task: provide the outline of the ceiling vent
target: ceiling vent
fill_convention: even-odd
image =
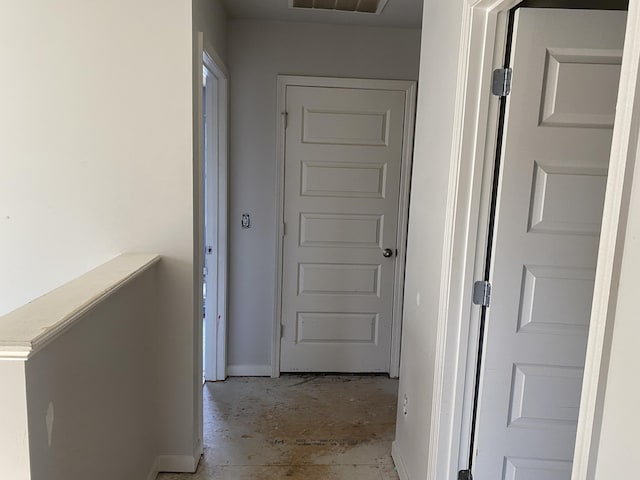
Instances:
[[[353,12],[357,13],[380,14],[384,8],[388,0],[289,0],[289,8],[300,9],[312,9],[332,11]]]

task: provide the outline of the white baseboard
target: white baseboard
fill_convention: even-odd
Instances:
[[[392,444],[392,450],[391,454],[400,480],[410,480],[408,475],[401,456],[398,450],[395,440]]]
[[[226,372],[228,376],[260,376],[271,377],[272,373],[272,369],[271,365],[227,365]]]
[[[157,459],[156,459],[153,464],[149,473],[147,477],[147,480],[156,480],[157,477],[159,473],[156,466],[157,464]]]
[[[158,472],[185,473],[193,473],[196,471],[200,458],[188,455],[161,455],[156,458],[154,466],[154,470]]]

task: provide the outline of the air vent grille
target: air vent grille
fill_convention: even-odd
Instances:
[[[312,9],[338,11],[349,12],[373,14],[380,14],[384,8],[388,0],[289,0],[289,7],[297,9]]]

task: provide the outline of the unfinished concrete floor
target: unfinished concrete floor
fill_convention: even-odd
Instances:
[[[391,442],[394,438],[398,381],[381,376],[321,375],[285,375],[280,378],[232,378],[224,382],[206,384],[204,390],[204,456],[196,474],[160,474],[157,480],[254,480],[289,479],[312,480],[398,480],[390,455]]]

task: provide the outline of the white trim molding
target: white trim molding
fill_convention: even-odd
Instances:
[[[433,396],[427,479],[455,478],[460,468],[466,468],[469,447],[467,439],[471,420],[465,413],[470,381],[476,372],[468,359],[473,357],[477,343],[479,310],[473,306],[470,286],[480,273],[484,258],[487,219],[496,128],[498,115],[498,103],[488,88],[493,68],[499,66],[502,59],[499,54],[506,38],[506,29],[498,22],[504,20],[504,13],[517,4],[519,0],[467,0],[464,5],[459,63],[446,218],[439,308],[438,312]]]
[[[199,173],[203,176],[201,180],[203,186],[208,181],[204,172],[206,168],[216,167],[216,175],[211,176],[215,183],[203,188],[202,206],[212,198],[206,195],[208,189],[215,193],[215,201],[211,202],[215,211],[215,253],[216,265],[209,265],[209,277],[215,276],[216,291],[210,295],[215,296],[215,313],[209,311],[205,319],[207,336],[205,344],[216,345],[212,352],[216,355],[207,355],[205,351],[205,380],[210,381],[217,381],[226,379],[228,312],[228,198],[229,171],[228,158],[229,130],[228,126],[229,112],[229,90],[228,69],[213,48],[205,43],[203,47],[203,67],[207,74],[215,78],[216,91],[215,102],[212,96],[207,97],[207,108],[215,109],[217,131],[215,142],[208,142],[209,153],[203,152],[203,170]],[[206,222],[204,218],[208,208],[203,207],[200,220],[203,224],[203,235],[210,235],[206,226],[214,222]],[[206,158],[208,160],[209,165],[204,165]],[[206,261],[203,257],[203,269]]]
[[[147,480],[156,480],[157,476],[158,476],[159,472],[157,469],[157,458],[153,463],[149,473],[147,476]]]
[[[195,473],[196,470],[200,461],[200,456],[182,455],[159,455],[154,462],[153,470],[156,474],[161,472],[176,473]]]
[[[640,138],[640,3],[631,1],[629,7],[615,119],[599,248],[581,399],[579,414],[572,480],[590,480],[594,478],[602,417],[603,400],[607,382],[608,352],[611,346],[611,334],[614,321],[623,250],[631,189],[638,151],[638,142]]]
[[[399,451],[396,442],[392,442],[391,454],[394,464],[396,468],[396,471],[400,480],[410,480],[406,470],[405,464]]]
[[[268,377],[272,376],[272,369],[271,365],[227,365],[227,375],[230,377]]]
[[[283,225],[284,207],[285,130],[286,90],[287,86],[298,86],[367,89],[401,91],[405,92],[405,109],[401,176],[396,245],[398,251],[394,283],[393,317],[389,375],[394,378],[398,377],[400,368],[400,353],[402,317],[409,207],[409,201],[415,120],[416,97],[417,85],[415,81],[299,76],[279,75],[277,82],[277,138],[276,142],[277,162],[277,202],[276,206],[277,216],[277,225]],[[277,227],[276,250],[275,306],[273,329],[271,376],[277,378],[280,374],[280,358],[282,295],[283,231]]]

